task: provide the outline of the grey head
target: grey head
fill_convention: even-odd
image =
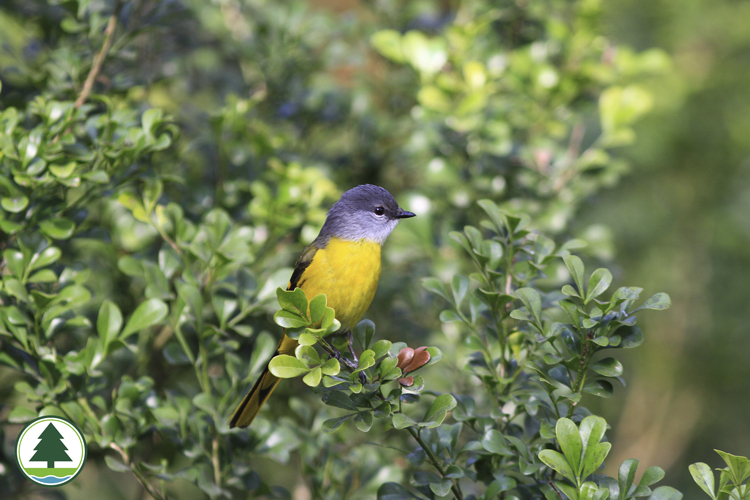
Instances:
[[[406,211],[399,207],[396,201],[388,191],[380,186],[366,184],[347,190],[328,212],[326,221],[317,239],[319,243],[326,244],[331,237],[355,241],[366,240],[376,242],[382,245],[401,219],[415,217],[414,213]]]

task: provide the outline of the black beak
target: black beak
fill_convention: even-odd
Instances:
[[[399,207],[399,208],[396,214],[396,218],[398,219],[402,219],[414,217],[417,215],[413,213],[406,211]]]

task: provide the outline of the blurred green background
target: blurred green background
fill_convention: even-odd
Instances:
[[[109,80],[99,83],[124,97],[126,103],[161,107],[176,117],[183,133],[173,173],[185,176],[187,188],[171,187],[171,199],[205,209],[218,198],[228,210],[271,197],[250,181],[285,182],[293,200],[295,184],[319,197],[296,206],[308,215],[290,224],[297,231],[267,260],[267,266],[289,265],[302,246],[314,237],[327,207],[340,191],[364,181],[388,186],[403,206],[420,214],[414,225],[401,224],[391,239],[377,300],[369,315],[382,331],[410,331],[416,340],[437,327],[434,307],[422,311],[424,297],[415,280],[435,272],[449,275],[453,255],[442,239],[447,229],[470,221],[462,210],[476,199],[492,195],[498,200],[526,187],[495,185],[479,161],[478,171],[461,167],[451,133],[430,125],[428,116],[416,115],[414,89],[429,80],[429,68],[403,71],[371,50],[370,35],[377,29],[420,30],[431,36],[452,21],[459,8],[473,2],[312,0],[308,2],[233,2],[233,1],[136,2],[127,14],[148,28],[129,39],[131,51],[119,55],[109,65]],[[750,454],[750,3],[722,0],[616,0],[578,3],[596,12],[571,31],[592,29],[616,45],[630,46],[635,52],[661,48],[672,60],[655,64],[661,69],[645,75],[638,83],[652,94],[652,110],[635,125],[636,143],[609,150],[617,160],[625,159],[631,170],[617,182],[621,169],[613,168],[608,187],[575,193],[581,205],[570,213],[560,209],[569,225],[564,232],[593,242],[590,257],[614,269],[615,285],[642,285],[649,292],[666,291],[672,298],[672,308],[662,314],[644,315],[645,346],[624,358],[628,388],[615,390],[615,397],[592,404],[592,409],[608,419],[613,450],[608,465],[636,456],[643,464],[658,465],[668,471],[665,482],[693,497],[698,494],[686,466],[697,461],[722,466],[713,450]],[[43,71],[54,74],[74,70],[77,54],[57,54],[53,61],[41,55],[53,37],[47,29],[58,24],[62,8],[54,3],[7,0],[0,5],[0,52],[5,105],[21,105]],[[498,2],[490,6],[524,13],[560,7],[563,2]],[[116,473],[99,487],[109,492],[111,481],[123,482],[123,498],[133,498],[139,485]],[[132,223],[113,207],[104,217],[111,226]],[[562,232],[542,207],[536,213],[547,231]],[[270,476],[288,473],[264,458],[257,467]],[[119,243],[134,252],[149,242],[143,235]],[[509,45],[524,43],[513,36],[534,38],[533,22],[529,32],[515,33],[508,25]],[[83,2],[96,12],[107,12],[112,2]],[[505,103],[522,116],[527,110],[521,101]],[[506,130],[490,131],[497,144],[510,135]],[[102,291],[118,295],[117,283],[101,283]],[[264,172],[270,151],[282,161]],[[164,155],[163,171],[171,170],[174,157]],[[254,216],[264,210],[259,201],[249,209]],[[466,47],[467,53],[484,53],[485,47]],[[100,273],[115,261],[102,257]],[[75,22],[63,27],[68,33],[78,33]],[[557,133],[551,129],[535,132],[542,138]],[[455,177],[440,177],[445,164]],[[520,117],[512,126],[525,130]]]
[[[586,221],[603,223],[612,230],[615,254],[624,280],[641,283],[647,289],[656,286],[670,294],[673,306],[666,314],[648,318],[649,348],[634,354],[635,374],[625,397],[616,402],[625,408],[614,423],[617,430],[613,439],[617,457],[634,456],[669,468],[667,473],[679,478],[679,488],[692,498],[687,466],[703,456],[711,466],[721,466],[711,449],[726,449],[741,455],[750,450],[750,435],[747,424],[750,413],[749,315],[750,279],[750,87],[750,31],[746,28],[750,13],[750,4],[735,2],[606,1],[606,29],[612,37],[640,49],[658,46],[673,56],[674,69],[654,86],[656,111],[637,126],[638,143],[621,151],[629,159],[634,170],[616,189],[600,193],[584,213]],[[633,441],[624,449],[618,449],[617,440]]]

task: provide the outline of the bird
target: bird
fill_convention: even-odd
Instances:
[[[305,248],[296,262],[287,290],[302,289],[308,301],[320,294],[326,294],[327,306],[334,309],[336,319],[342,324],[339,333],[348,334],[348,345],[353,356],[351,329],[359,322],[373,300],[378,285],[381,269],[381,248],[390,234],[402,219],[414,217],[414,213],[402,209],[391,194],[384,187],[365,183],[346,191],[328,212],[320,232],[313,242]],[[280,381],[269,371],[268,365],[233,414],[229,424],[230,428],[249,426]],[[299,342],[288,337],[285,329],[274,355],[293,355]]]

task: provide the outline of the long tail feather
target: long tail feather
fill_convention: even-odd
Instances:
[[[277,378],[270,371],[267,365],[264,370],[254,385],[234,412],[229,423],[230,428],[239,427],[243,428],[250,425],[281,379]],[[284,333],[280,342],[274,355],[285,354],[292,355],[298,344],[296,340],[291,339]]]

